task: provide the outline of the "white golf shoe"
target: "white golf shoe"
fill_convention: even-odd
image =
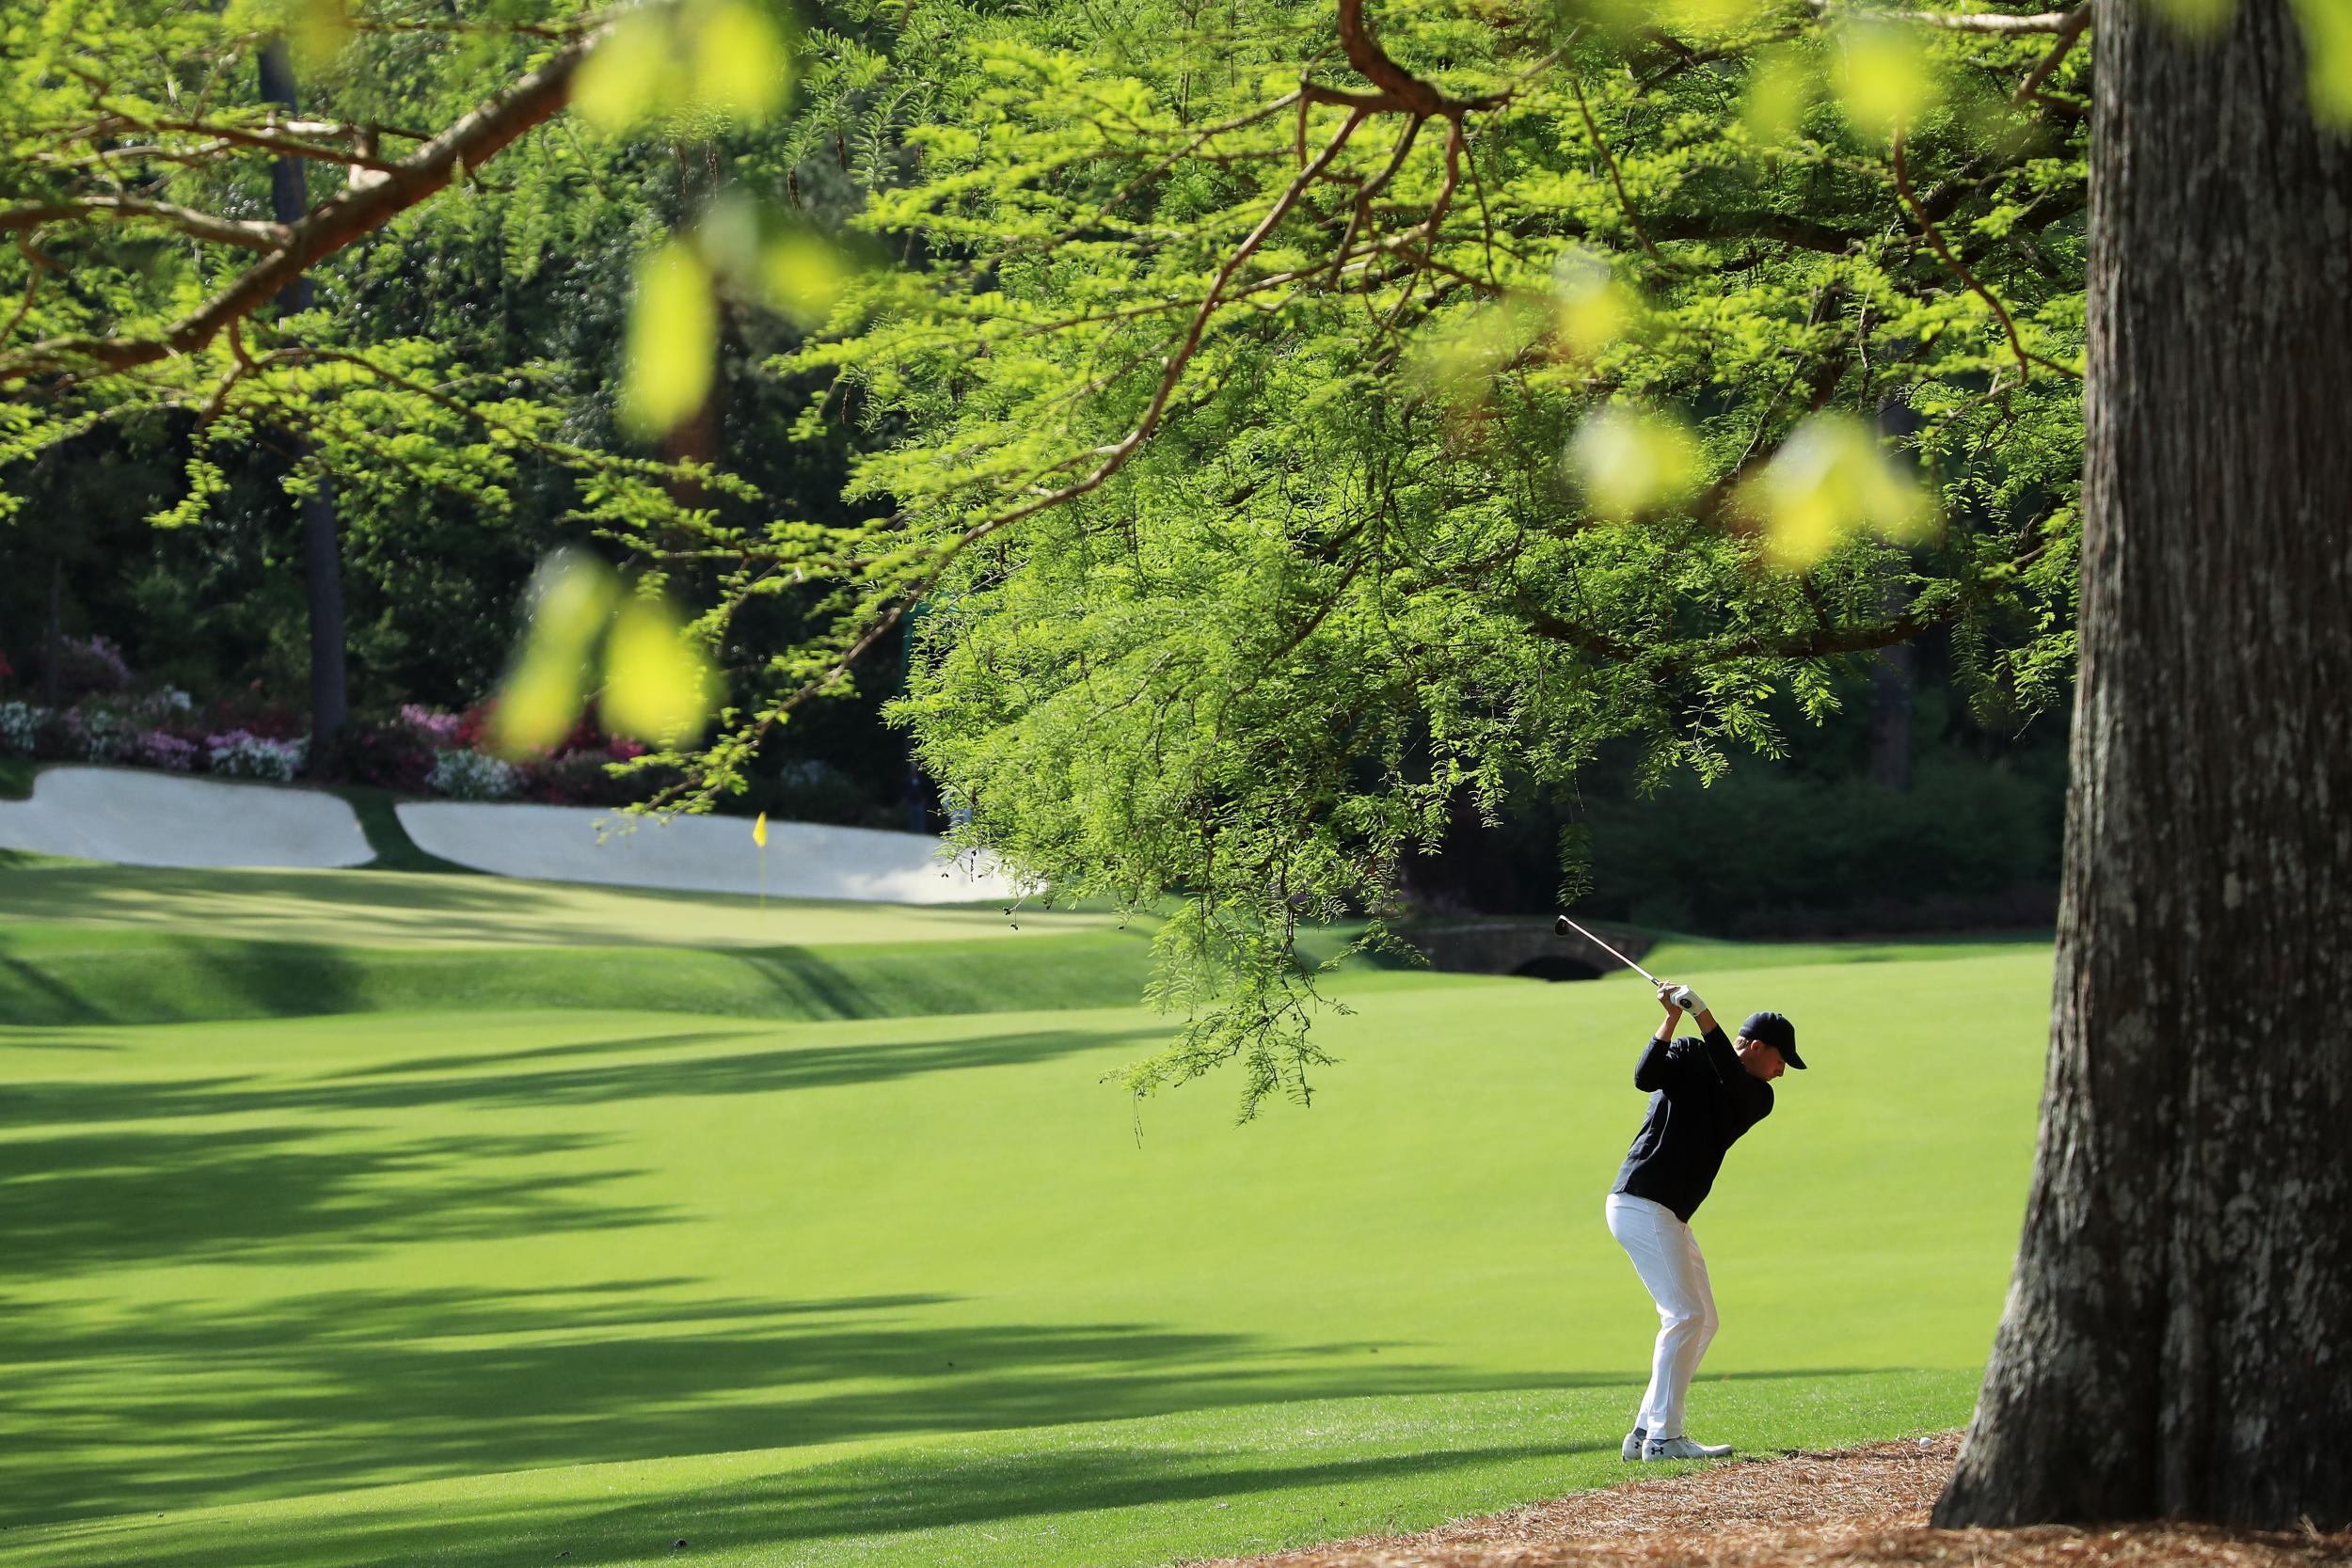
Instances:
[[[1667,1438],[1651,1437],[1645,1440],[1641,1456],[1645,1462],[1671,1460],[1708,1459],[1725,1457],[1734,1451],[1731,1445],[1704,1445],[1683,1436]]]
[[[1621,1447],[1621,1459],[1626,1462],[1638,1462],[1643,1458],[1646,1438],[1645,1429],[1635,1427],[1625,1438]]]

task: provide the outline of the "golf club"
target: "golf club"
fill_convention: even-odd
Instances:
[[[1555,933],[1565,935],[1572,931],[1582,936],[1641,975],[1654,987],[1662,984],[1645,968],[1562,913],[1555,920]]]

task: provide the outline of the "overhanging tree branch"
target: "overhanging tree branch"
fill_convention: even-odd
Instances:
[[[284,242],[197,309],[154,337],[71,337],[40,341],[0,361],[0,385],[56,372],[122,371],[203,349],[228,325],[259,309],[305,271],[433,196],[466,170],[479,167],[567,103],[575,71],[607,29],[599,28],[557,50],[545,63],[465,116],[414,152],[326,200],[287,230]]]
[[[265,251],[275,251],[288,245],[292,234],[285,226],[270,222],[227,218],[177,205],[131,198],[86,198],[0,208],[0,231],[25,231],[52,222],[84,219],[157,222],[210,242]]]

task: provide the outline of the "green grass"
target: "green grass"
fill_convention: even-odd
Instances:
[[[1126,1005],[1143,942],[1099,921],[652,897],[400,874],[8,872],[0,1001],[89,1009],[36,1025],[20,1009],[0,1040],[0,1564],[49,1568],[697,1561],[751,1564],[1130,1564],[1407,1526],[1610,1481],[1656,1318],[1599,1222],[1599,1199],[1638,1118],[1629,1063],[1654,1015],[1640,987],[1361,973],[1342,979],[1356,1012],[1317,1026],[1341,1059],[1313,1107],[1232,1126],[1232,1084],[1132,1106],[1101,1081],[1161,1026]],[[1813,1069],[1735,1153],[1700,1222],[1726,1326],[1709,1357],[1692,1423],[1748,1448],[1824,1445],[1957,1424],[1989,1344],[2022,1212],[2050,974],[2037,944],[1754,967],[1793,954],[1714,948],[1677,965],[1725,1012],[1774,1006],[1797,1020]],[[787,950],[855,981],[787,1012]]]

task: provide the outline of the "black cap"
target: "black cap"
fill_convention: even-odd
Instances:
[[[1807,1066],[1797,1053],[1793,1023],[1785,1016],[1774,1011],[1758,1011],[1749,1016],[1738,1031],[1741,1037],[1775,1047],[1789,1067],[1804,1070]]]

